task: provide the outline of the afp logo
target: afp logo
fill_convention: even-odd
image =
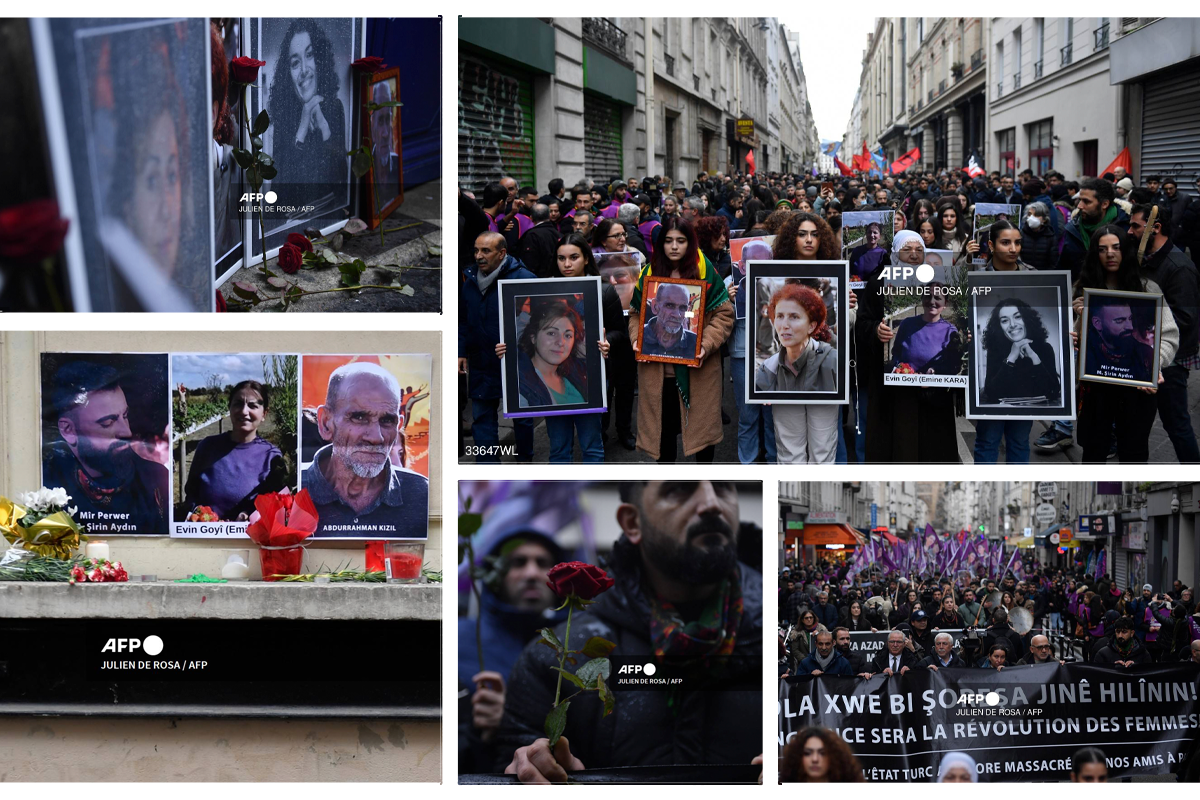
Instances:
[[[934,268],[927,263],[916,267],[905,265],[892,266],[882,268],[880,277],[884,280],[910,280],[914,278],[922,283],[927,283],[934,279],[935,273]]]
[[[618,674],[643,674],[647,676],[653,676],[657,669],[654,663],[647,663],[645,664],[622,664],[618,670]]]
[[[145,654],[151,656],[159,655],[163,651],[164,645],[162,638],[156,635],[150,635],[143,640],[135,638],[109,638],[102,648],[101,652],[119,653],[124,652],[132,653],[140,649]]]
[[[269,191],[265,193],[245,193],[240,197],[240,202],[249,202],[264,201],[268,204],[274,204],[277,200],[277,193],[273,191]]]

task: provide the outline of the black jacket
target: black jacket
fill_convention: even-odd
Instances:
[[[762,704],[761,666],[762,652],[762,575],[745,565],[738,564],[744,608],[733,655],[718,678],[714,674],[715,690],[646,691],[624,690],[615,692],[615,710],[603,718],[603,704],[594,691],[572,699],[564,733],[572,753],[588,768],[619,766],[680,764],[747,764],[761,752]],[[614,548],[608,569],[617,583],[584,611],[573,615],[570,645],[575,649],[595,635],[616,643],[613,657],[634,656],[653,658],[650,637],[650,607],[641,578],[641,556],[637,548],[622,537]],[[497,736],[497,772],[508,766],[515,750],[543,737],[544,720],[554,702],[557,662],[551,649],[534,642],[525,648],[510,674],[504,718]],[[563,641],[566,626],[557,625],[555,634]]]
[[[935,652],[920,661],[917,666],[921,668],[927,668],[931,666],[936,666],[941,670],[943,667]],[[951,662],[943,668],[967,668],[969,666],[957,655],[952,653]]]
[[[1111,642],[1100,649],[1093,657],[1092,666],[1108,666],[1113,665],[1118,661],[1132,661],[1136,664],[1143,664],[1152,662],[1148,652],[1136,637],[1132,640],[1133,645],[1128,655],[1120,653]]]
[[[1200,348],[1200,318],[1197,313],[1200,308],[1200,273],[1183,251],[1169,241],[1146,260],[1141,273],[1143,278],[1152,280],[1162,289],[1164,298],[1172,313],[1179,328],[1179,346],[1175,356],[1177,360],[1194,355]]]
[[[1020,259],[1031,266],[1039,270],[1053,270],[1058,257],[1057,247],[1059,239],[1055,234],[1052,226],[1048,223],[1040,227],[1035,231],[1029,228],[1027,224],[1022,223],[1021,228],[1022,238]]]
[[[649,261],[650,255],[644,238],[636,225],[624,225],[627,238],[626,242],[628,247],[637,250]]]
[[[554,224],[548,220],[536,225],[527,231],[519,240],[515,254],[522,263],[539,278],[554,278],[561,277],[557,267],[557,246],[560,236]]]
[[[868,670],[873,674],[878,674],[889,668],[890,662],[890,654],[886,646],[876,653],[868,665]],[[913,668],[918,666],[920,660],[912,651],[905,647],[900,654],[900,660],[901,668],[906,667]]]
[[[1025,648],[1021,636],[1006,623],[1003,627],[993,626],[986,629],[983,636],[982,649],[982,655],[986,657],[994,642],[999,641],[1007,643],[1009,648],[1008,663],[1014,663],[1025,655]]]
[[[1067,222],[1064,232],[1064,241],[1059,256],[1056,268],[1060,270],[1071,270],[1072,280],[1077,280],[1086,257],[1087,249],[1083,244],[1078,214]],[[1118,206],[1117,215],[1110,223],[1124,230],[1128,229],[1129,215]]]

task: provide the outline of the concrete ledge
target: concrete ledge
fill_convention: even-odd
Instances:
[[[330,584],[253,582],[220,584],[178,584],[170,582],[95,584],[40,583],[0,581],[0,618],[19,619],[47,618],[78,619],[282,619],[341,620],[357,619],[434,621],[442,619],[442,584],[413,585],[334,583]]]

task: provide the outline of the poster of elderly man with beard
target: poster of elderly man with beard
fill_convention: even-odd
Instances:
[[[93,535],[167,535],[169,531],[170,485],[169,450],[166,444],[169,410],[167,354],[99,353],[42,353],[41,360],[42,436],[42,484],[50,488],[63,487],[78,511],[75,517]]]
[[[315,538],[366,539],[427,539],[431,355],[413,355],[307,355],[302,358],[303,415],[301,487],[308,490],[320,516]]]
[[[642,317],[646,321],[639,336],[637,360],[667,362],[699,368],[706,287],[705,281],[697,280],[656,278],[647,276]]]

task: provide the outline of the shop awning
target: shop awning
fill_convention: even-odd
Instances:
[[[864,542],[849,525],[839,523],[808,523],[800,535],[800,543],[805,546],[818,545],[828,545],[859,546]]]
[[[1035,548],[1034,537],[1021,537],[1014,542],[1015,546],[1020,549]]]

